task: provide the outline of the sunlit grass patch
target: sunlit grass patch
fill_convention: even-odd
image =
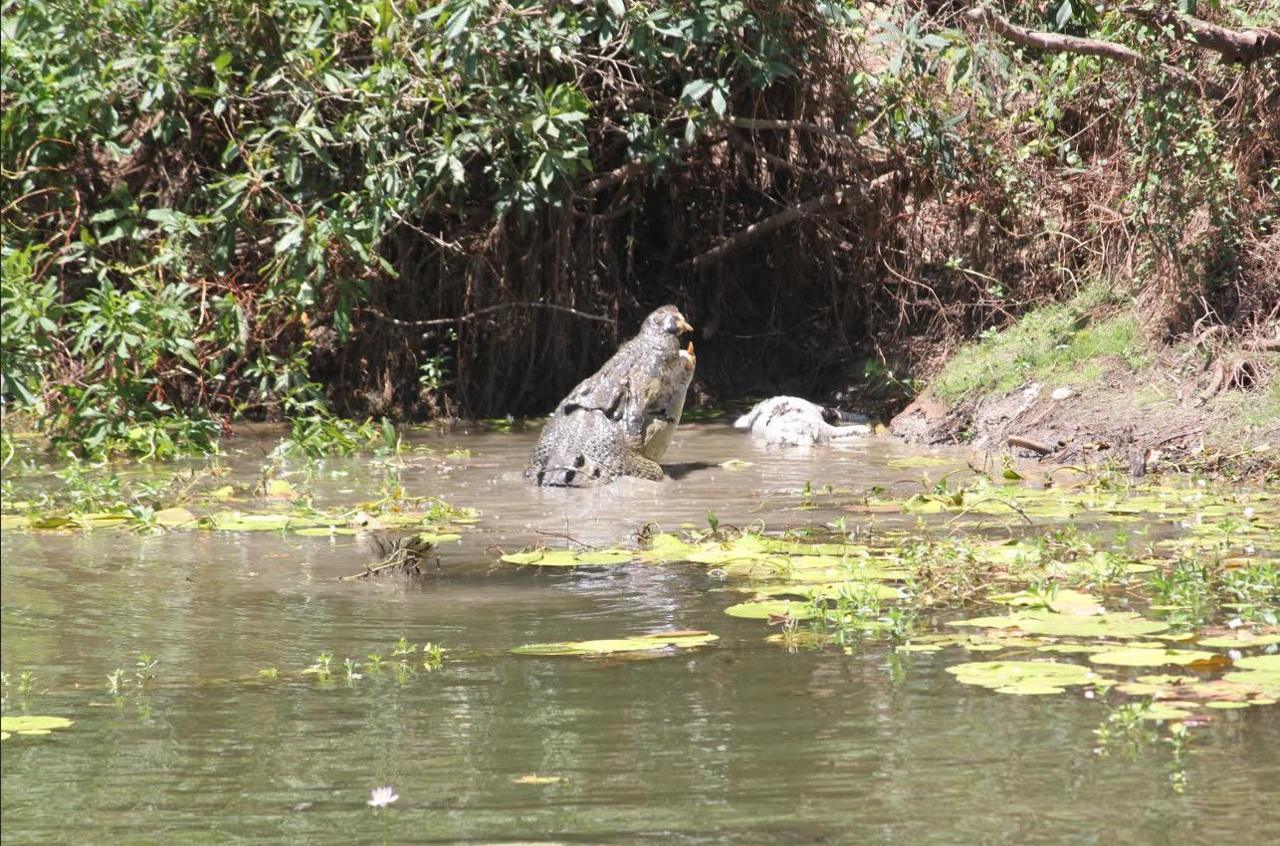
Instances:
[[[1120,359],[1135,369],[1146,361],[1145,344],[1134,316],[1128,310],[1097,317],[1099,310],[1120,304],[1120,298],[1099,284],[1085,289],[1070,301],[1043,306],[1030,312],[1003,330],[988,330],[979,341],[960,350],[947,364],[931,387],[943,399],[954,400],[983,391],[1007,391],[1031,381],[1063,380],[1078,384],[1094,380],[1101,376],[1109,361]]]

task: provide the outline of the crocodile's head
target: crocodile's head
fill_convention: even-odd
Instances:
[[[677,337],[682,333],[692,331],[693,328],[681,313],[675,305],[667,305],[659,308],[650,314],[646,319],[642,327],[642,333],[655,336],[668,335]]]

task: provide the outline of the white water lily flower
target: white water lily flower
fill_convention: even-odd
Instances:
[[[1243,620],[1239,617],[1235,617],[1225,623],[1229,629],[1234,629],[1238,628],[1243,625]]]
[[[385,807],[394,802],[399,798],[392,786],[384,786],[382,787],[374,788],[371,793],[371,798],[367,804],[375,808],[380,808]]]

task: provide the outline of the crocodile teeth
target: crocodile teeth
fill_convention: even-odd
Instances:
[[[694,346],[692,341],[689,341],[687,347],[686,352],[687,350],[688,355],[693,356],[694,354]]]

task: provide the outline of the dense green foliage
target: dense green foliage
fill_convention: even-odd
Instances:
[[[1027,25],[1128,42],[1230,93],[1218,97],[1167,83],[1158,68],[1129,68],[1092,57],[1021,52],[964,21],[955,4],[677,0],[369,2],[269,0],[201,4],[180,0],[5,3],[3,25],[3,393],[10,406],[34,411],[50,433],[91,454],[123,449],[150,456],[211,447],[223,417],[283,417],[295,421],[295,441],[352,446],[379,433],[334,423],[328,408],[350,415],[542,411],[616,340],[614,325],[580,316],[617,318],[626,332],[645,308],[674,299],[701,325],[702,376],[714,390],[856,378],[867,355],[891,356],[919,334],[972,332],[1092,276],[1134,280],[1174,327],[1204,317],[1234,324],[1262,319],[1278,294],[1275,198],[1280,186],[1276,63],[1228,64],[1142,21],[1083,2],[1055,3],[1049,18],[1003,3]],[[1207,10],[1228,26],[1257,23],[1269,4],[1247,1]],[[811,214],[735,240],[746,227],[804,202]]]

